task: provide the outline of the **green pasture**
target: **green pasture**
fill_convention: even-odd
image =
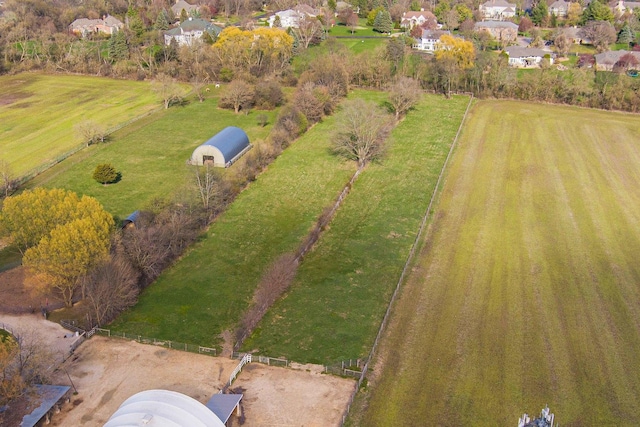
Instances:
[[[335,120],[335,115],[316,125],[278,157],[234,202],[210,227],[205,238],[191,248],[174,266],[163,273],[142,295],[137,305],[122,315],[110,327],[126,332],[208,346],[220,344],[219,334],[227,329],[234,328],[252,297],[255,287],[266,268],[281,254],[295,250],[310,230],[320,214],[337,196],[355,169],[355,165],[344,163],[329,151]],[[364,97],[368,92],[358,92]]]
[[[450,100],[434,95],[427,95],[394,130],[390,139],[388,153],[382,161],[370,164],[360,176],[330,225],[312,251],[301,264],[296,280],[290,291],[268,314],[253,337],[245,343],[245,350],[256,350],[261,354],[286,357],[300,362],[329,363],[346,359],[367,357],[393,291],[399,278],[434,188],[437,178],[460,123],[469,97],[456,97]]]
[[[191,175],[186,162],[196,147],[227,126],[238,126],[246,131],[253,144],[267,136],[275,119],[276,111],[235,115],[231,110],[217,109],[217,96],[212,92],[210,98],[201,103],[192,99],[184,106],[176,106],[154,114],[130,125],[113,134],[109,142],[92,146],[56,166],[34,180],[29,185],[63,188],[95,197],[114,215],[121,218],[138,209],[144,208],[152,200],[157,198],[168,199],[186,185]],[[120,182],[104,186],[92,179],[94,168],[100,163],[111,163],[122,176]],[[258,126],[257,114],[268,114],[270,124],[265,127]]]
[[[441,197],[416,265],[401,294],[380,347],[373,388],[362,393],[368,404],[366,412],[354,414],[351,424],[371,426],[408,425],[478,426],[515,425],[522,413],[537,414],[547,403],[561,426],[635,426],[640,418],[640,287],[640,264],[636,258],[640,250],[640,125],[639,116],[566,107],[510,101],[480,101],[472,110],[449,168]]]
[[[74,126],[84,121],[94,121],[107,130],[160,106],[160,101],[148,82],[139,82],[82,76],[21,73],[20,74],[0,76],[0,159],[7,161],[15,175],[20,176],[42,165],[53,162],[62,155],[79,146],[84,142],[74,130]]]

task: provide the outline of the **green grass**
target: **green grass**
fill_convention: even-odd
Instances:
[[[127,332],[207,346],[220,344],[219,334],[226,329],[233,328],[251,299],[256,285],[264,271],[279,255],[296,249],[323,210],[336,197],[355,169],[355,165],[343,163],[329,152],[335,117],[330,117],[310,130],[290,147],[234,201],[227,211],[212,224],[205,238],[197,244],[143,293],[138,304],[119,318],[111,327]]]
[[[20,265],[22,257],[16,247],[12,246],[7,246],[0,249],[0,272],[2,272]]]
[[[365,51],[375,49],[380,46],[385,46],[388,42],[388,38],[379,38],[357,39],[341,39],[343,38],[337,40],[342,44],[346,46],[355,53],[361,53]]]
[[[92,120],[106,128],[110,128],[158,107],[160,103],[148,82],[138,82],[82,76],[56,75],[23,73],[16,75],[0,76],[0,158],[9,163],[15,175],[20,176],[35,168],[53,161],[61,155],[84,143],[74,130],[74,126],[83,121]]]
[[[143,119],[113,134],[111,142],[92,146],[51,169],[31,182],[31,186],[39,186],[64,188],[95,197],[114,215],[121,218],[138,209],[144,208],[154,198],[169,198],[188,182],[190,170],[186,163],[194,149],[226,126],[237,126],[244,129],[253,143],[265,138],[272,126],[261,127],[257,123],[256,114],[266,113],[269,117],[269,124],[274,122],[277,111],[265,112],[251,112],[248,116],[217,108],[217,99],[213,95],[202,103],[194,101],[185,106],[171,108]],[[103,186],[92,179],[94,168],[100,163],[111,163],[123,177],[118,183]]]
[[[352,423],[369,426],[406,425],[514,425],[523,412],[536,413],[547,403],[556,415],[556,422],[564,426],[637,425],[640,409],[638,394],[640,384],[640,268],[636,255],[640,250],[640,197],[637,190],[640,185],[640,121],[633,115],[510,101],[480,101],[472,111],[448,172],[441,199],[417,266],[404,288],[380,348],[380,365],[375,365],[375,388],[366,394],[369,410]]]
[[[468,97],[456,97],[451,100],[429,95],[395,128],[389,142],[390,147],[385,159],[378,163],[370,164],[358,179],[336,216],[315,247],[300,266],[295,283],[287,296],[276,305],[265,318],[256,334],[246,342],[245,350],[256,350],[262,354],[286,357],[300,362],[330,363],[346,359],[365,358],[370,349],[417,232],[445,158],[461,120],[468,101]]]

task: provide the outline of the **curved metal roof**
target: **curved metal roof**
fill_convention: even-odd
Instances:
[[[225,128],[201,145],[207,145],[215,147],[222,153],[226,162],[227,162],[233,159],[240,153],[249,146],[249,139],[246,133],[241,128],[231,126]]]
[[[125,400],[103,427],[132,427],[144,425],[159,427],[224,427],[222,421],[206,406],[194,399],[181,393],[165,390],[148,390],[136,394]]]

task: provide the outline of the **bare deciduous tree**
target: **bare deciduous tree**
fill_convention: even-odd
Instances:
[[[222,190],[222,175],[215,168],[207,164],[200,166],[193,166],[194,174],[194,181],[197,192],[202,205],[206,211],[210,211],[214,204],[215,199],[221,196]]]
[[[317,18],[306,15],[300,21],[299,19],[298,27],[293,27],[291,30],[298,40],[300,48],[307,49],[310,44],[315,44],[319,43],[322,35],[322,26],[320,22]]]
[[[254,89],[250,84],[243,80],[234,80],[229,84],[220,98],[219,105],[222,108],[233,108],[236,115],[243,108],[248,108],[253,103],[254,97]]]
[[[103,126],[92,120],[86,120],[79,123],[75,126],[75,130],[82,140],[86,142],[87,146],[98,143],[103,143],[106,139],[106,131]]]
[[[615,28],[612,24],[606,21],[590,21],[579,31],[582,37],[590,39],[594,47],[600,52],[608,50],[610,44],[614,43],[616,41],[617,35]]]
[[[8,197],[17,189],[18,185],[18,181],[14,177],[12,169],[10,165],[7,161],[0,159],[0,197]]]
[[[359,168],[363,168],[367,163],[377,158],[383,153],[386,140],[391,130],[390,116],[381,110],[375,103],[360,99],[344,102],[343,110],[337,120],[336,131],[334,139],[334,150],[345,157],[357,161]]]
[[[153,90],[159,95],[163,102],[165,110],[167,109],[173,104],[182,101],[183,97],[183,92],[182,90],[174,78],[164,73],[159,73],[153,81],[152,84]]]
[[[395,114],[396,121],[417,103],[421,95],[421,90],[419,82],[413,78],[403,77],[399,77],[389,88],[389,102]]]
[[[138,276],[128,260],[120,255],[116,255],[111,260],[96,267],[86,278],[86,299],[89,305],[92,324],[100,326],[114,319],[117,314],[136,303],[139,290],[137,283]]]

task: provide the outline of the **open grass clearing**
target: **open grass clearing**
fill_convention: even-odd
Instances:
[[[160,101],[152,90],[149,82],[138,82],[94,77],[69,75],[49,75],[30,73],[0,76],[0,158],[9,163],[15,175],[20,176],[44,164],[50,163],[63,154],[79,146],[84,142],[75,131],[73,126],[90,119],[106,129],[111,128],[159,107]]]
[[[114,133],[108,143],[91,146],[36,178],[28,185],[63,188],[95,197],[116,217],[122,218],[134,211],[146,207],[151,200],[171,198],[175,192],[186,186],[191,176],[191,169],[186,163],[196,147],[227,126],[237,126],[245,130],[253,144],[266,138],[272,127],[277,111],[253,112],[247,115],[217,108],[217,96],[212,93],[210,98],[201,103],[193,100],[188,105],[175,107],[156,113]],[[119,182],[105,186],[95,181],[92,176],[96,165],[110,162],[122,176]],[[270,124],[261,128],[256,118],[258,114],[268,114]]]
[[[211,226],[205,238],[194,246],[171,268],[163,273],[142,295],[137,305],[123,315],[110,327],[127,332],[207,346],[220,344],[219,335],[225,330],[235,326],[252,298],[254,289],[265,269],[281,254],[295,250],[322,212],[337,196],[355,169],[355,164],[344,163],[329,151],[335,119],[335,115],[315,126],[295,142],[258,177]],[[357,96],[365,97],[378,96],[375,92],[358,91]]]
[[[294,284],[286,296],[272,308],[253,337],[245,343],[245,349],[277,357],[283,356],[296,361],[316,363],[331,363],[342,360],[367,357],[387,306],[405,263],[443,164],[468,103],[468,97],[455,97],[449,100],[433,95],[425,95],[419,104],[394,130],[390,139],[387,156],[381,162],[369,164],[356,182],[336,216],[311,253],[307,255],[300,267]]]
[[[368,411],[354,418],[353,424],[370,426],[407,425],[514,425],[523,412],[536,413],[548,403],[561,426],[636,425],[640,416],[640,370],[640,268],[636,257],[640,247],[640,171],[640,123],[638,116],[574,108],[509,101],[481,101],[473,108],[448,172],[441,199],[417,265],[402,292],[381,346],[368,397]]]

